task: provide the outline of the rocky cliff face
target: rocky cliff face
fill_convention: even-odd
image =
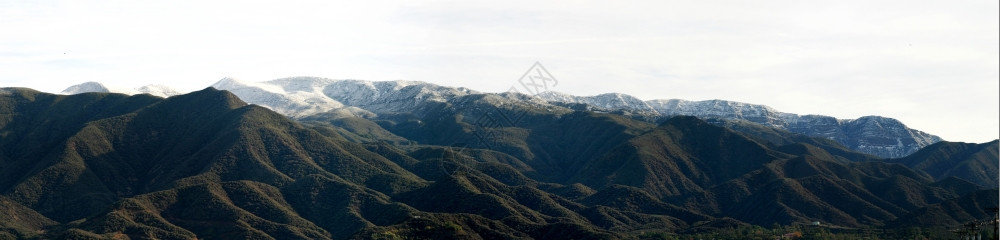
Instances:
[[[926,146],[942,141],[940,137],[907,127],[902,123],[895,119],[877,116],[867,116],[850,120],[838,120],[831,117],[811,115],[799,117],[808,121],[800,121],[789,124],[786,128],[794,132],[833,139],[854,150],[886,158],[895,158],[907,156]]]

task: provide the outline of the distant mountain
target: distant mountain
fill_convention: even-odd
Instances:
[[[141,93],[150,94],[155,96],[164,97],[168,97],[182,94],[182,93],[168,86],[155,84],[151,84],[153,85],[148,85],[137,88],[136,90]]]
[[[627,115],[650,119],[663,119],[680,115],[748,121],[766,126],[817,137],[832,139],[854,150],[885,158],[902,157],[917,151],[921,148],[942,140],[940,137],[909,128],[897,120],[878,116],[869,116],[847,120],[818,115],[802,115],[780,112],[767,106],[720,100],[692,101],[675,99],[643,101],[629,95],[613,93],[584,97],[575,96],[553,92],[544,92],[538,96],[551,102],[567,104],[586,104],[588,110],[619,112]]]
[[[780,112],[766,106],[719,100],[700,101],[670,100],[659,100],[643,101],[629,95],[612,93],[588,97],[581,97],[551,92],[546,92],[536,96],[546,101],[528,98],[534,104],[550,105],[544,101],[569,108],[571,104],[585,104],[584,110],[612,112],[653,122],[658,122],[677,115],[686,115],[704,118],[718,118],[748,121],[805,135],[832,139],[854,150],[886,158],[906,156],[930,144],[941,141],[939,137],[909,128],[895,119],[873,116],[850,120],[842,120],[820,115],[800,115]],[[220,89],[229,90],[249,102],[266,106],[293,117],[304,117],[327,111],[343,112],[338,116],[366,116],[365,111],[378,114],[407,112],[421,114],[417,109],[429,102],[449,102],[457,97],[472,94],[485,94],[462,88],[449,88],[422,82],[404,81],[377,82],[354,80],[335,80],[306,77],[296,77],[257,83],[236,83],[231,79],[225,79],[212,86]],[[515,98],[508,98],[507,101],[520,101]]]
[[[211,88],[172,97],[99,93],[56,95],[20,88],[0,88],[0,211],[0,237],[54,239],[102,238],[185,239],[199,238],[354,239],[469,239],[638,238],[648,232],[669,234],[715,227],[780,224],[788,225],[819,221],[836,228],[863,228],[897,226],[935,226],[978,218],[972,207],[986,204],[978,193],[981,187],[953,176],[938,180],[932,173],[889,161],[854,161],[867,155],[846,150],[825,140],[775,129],[724,128],[695,117],[673,117],[656,124],[616,114],[572,110],[522,95],[443,92],[418,84],[343,90],[359,94],[394,93],[402,103],[381,101],[390,97],[338,98],[338,102],[368,106],[375,118],[317,116],[295,120],[264,107],[248,104],[232,93]],[[906,215],[931,220],[958,205],[972,216],[948,216],[949,222],[903,222]],[[964,152],[936,151],[920,161],[932,163],[968,158]],[[995,155],[974,155],[989,161],[998,161]],[[415,96],[439,100],[418,101],[403,96]],[[412,103],[410,110],[391,108]]]
[[[853,150],[885,158],[894,158],[906,156],[928,145],[941,141],[940,137],[909,128],[898,120],[876,116],[869,116],[848,120],[818,115],[802,115],[780,112],[767,106],[720,100],[690,101],[676,99],[643,101],[630,95],[612,93],[582,97],[553,92],[545,92],[533,97],[514,94],[491,94],[498,96],[496,104],[508,104],[519,100],[540,108],[558,107],[579,110],[607,112],[656,123],[678,115],[696,116],[704,119],[715,118],[748,121],[766,126],[833,140]],[[418,81],[381,81],[339,80],[311,77],[292,77],[263,82],[248,82],[230,78],[224,78],[211,86],[215,88],[232,92],[245,101],[267,107],[282,114],[296,118],[316,118],[317,114],[332,119],[348,117],[375,119],[379,116],[401,114],[425,114],[441,103],[456,104],[455,99],[462,96],[485,94],[464,88],[445,87]],[[92,82],[71,87],[62,93],[67,94],[86,92],[119,92],[129,94],[140,92],[166,97],[177,93],[166,90],[147,89],[115,91]]]
[[[345,109],[346,106],[335,100],[326,97],[322,92],[322,87],[312,83],[303,81],[299,86],[288,86],[295,87],[295,91],[286,91],[285,87],[263,83],[256,83],[246,82],[231,78],[226,78],[210,86],[216,89],[229,91],[243,99],[251,103],[267,107],[279,113],[294,117],[299,117],[332,111],[338,109]],[[356,109],[355,111],[368,112],[362,109]]]
[[[92,92],[105,93],[121,93],[130,95],[141,94],[149,94],[154,96],[165,97],[179,95],[182,93],[170,87],[162,85],[147,85],[134,89],[118,88],[105,86],[104,84],[96,82],[88,82],[72,86],[62,91],[61,94],[66,94],[70,95],[75,94]]]

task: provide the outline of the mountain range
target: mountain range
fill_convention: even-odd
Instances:
[[[840,119],[819,115],[801,115],[781,112],[766,106],[721,100],[691,101],[677,99],[644,101],[626,94],[612,93],[583,97],[553,92],[544,92],[534,96],[511,94],[495,94],[501,102],[523,102],[532,104],[536,108],[561,107],[576,110],[607,112],[655,123],[680,115],[733,120],[742,120],[806,135],[831,139],[853,150],[885,158],[904,157],[926,146],[942,140],[940,137],[909,128],[898,120],[876,116],[868,116],[855,119]],[[292,118],[301,119],[321,115],[328,118],[355,117],[374,119],[390,114],[411,112],[421,114],[415,110],[442,103],[454,104],[457,97],[472,95],[488,94],[464,88],[445,87],[418,81],[383,81],[339,80],[311,77],[295,77],[262,82],[248,82],[230,78],[223,79],[210,86],[217,89],[230,91],[249,103],[261,105]],[[115,92],[97,83],[86,83],[67,88],[63,93],[68,94],[87,92]],[[178,93],[172,90],[160,90],[153,93]],[[117,91],[128,95],[137,91]]]
[[[0,238],[269,239],[395,239],[420,238],[477,239],[593,239],[638,238],[650,233],[674,234],[729,227],[807,224],[815,221],[835,229],[941,227],[992,217],[986,209],[997,204],[998,141],[976,144],[939,141],[901,158],[880,158],[825,136],[815,136],[742,118],[676,116],[652,118],[621,108],[613,110],[586,103],[550,100],[516,93],[493,94],[416,82],[376,82],[294,78],[254,84],[226,78],[210,88],[166,98],[145,94],[88,93],[57,95],[21,88],[0,88],[0,217]],[[873,120],[879,127],[899,122]]]

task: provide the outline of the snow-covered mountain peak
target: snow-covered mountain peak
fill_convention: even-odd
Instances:
[[[276,85],[282,87],[285,92],[310,92],[321,93],[324,86],[325,86],[337,81],[337,80],[315,77],[291,77],[289,78],[285,78],[268,81],[264,83]]]
[[[475,92],[462,88],[450,88],[419,81],[375,81],[353,80],[338,80],[315,77],[291,77],[262,82],[247,82],[230,78],[223,79],[213,85],[216,89],[231,91],[245,101],[268,107],[278,112],[297,118],[327,112],[352,113],[359,113],[358,109],[364,109],[363,115],[367,116],[377,113],[402,112],[409,111],[427,101],[444,102],[455,97],[470,94]],[[347,107],[359,108],[350,111],[331,111]]]
[[[267,82],[250,82],[232,78],[224,78],[212,85],[213,88],[230,91],[241,99],[249,103],[262,105],[282,114],[293,117],[302,117],[320,113],[329,112],[333,110],[343,108],[343,104],[322,94],[322,88],[318,82],[326,82],[327,80],[316,79],[312,78],[299,77],[295,78],[280,79]]]
[[[444,87],[429,83],[417,81],[373,81],[351,80],[340,80],[327,85],[323,91],[326,96],[339,101],[347,105],[359,107],[376,113],[399,112],[406,112],[413,111],[413,108],[428,102],[445,102],[456,97],[476,93],[468,89]]]
[[[259,91],[265,91],[277,94],[285,94],[283,87],[277,85],[264,83],[265,82],[251,82],[238,79],[234,78],[224,78],[212,85],[211,87],[221,90],[229,90],[231,91],[239,89],[256,89]]]
[[[608,109],[629,109],[643,111],[651,111],[655,112],[657,110],[654,109],[645,102],[633,96],[619,93],[607,93],[585,98],[591,98],[592,104]]]
[[[540,93],[536,95],[538,97],[549,101],[562,102],[567,102],[569,103],[578,102],[577,97],[572,95],[559,92],[551,91],[546,91]]]
[[[656,112],[656,110],[647,103],[633,96],[620,93],[606,93],[593,96],[577,96],[556,92],[550,92],[539,93],[537,97],[544,99],[551,102],[579,103],[586,104],[600,108],[604,110],[624,110]]]
[[[226,77],[226,78],[221,79],[215,83],[210,86],[217,89],[221,89],[238,88],[247,87],[250,83],[245,81],[230,77]]]
[[[291,77],[262,82],[248,82],[227,78],[213,84],[215,88],[232,92],[247,102],[265,106],[280,113],[296,118],[300,118],[322,113],[335,113],[335,115],[350,114],[357,116],[370,116],[383,113],[410,112],[428,102],[446,102],[459,96],[478,93],[465,88],[452,88],[419,81],[384,81],[342,80],[314,77]],[[357,108],[349,111],[337,110],[348,107]]]
[[[173,95],[167,95],[164,93],[172,91],[164,87],[148,87],[133,89],[111,86],[98,82],[86,82],[69,87],[61,92],[59,94],[68,94],[66,95],[92,92],[107,93],[119,93],[131,95],[146,93],[157,96],[166,97],[179,94],[175,90]]]
[[[61,94],[76,94],[90,92],[99,92],[104,93],[111,92],[111,90],[103,84],[96,82],[87,82],[71,86],[61,92]]]
[[[692,101],[676,99],[642,101],[626,94],[612,93],[583,97],[551,92],[546,92],[537,96],[551,102],[586,104],[593,107],[588,109],[608,111],[623,111],[632,116],[653,116],[659,118],[681,115],[695,116],[703,118],[716,118],[748,121],[767,126],[818,137],[822,137],[835,140],[855,150],[884,157],[902,157],[935,142],[942,141],[939,137],[909,128],[896,119],[877,116],[868,116],[855,119],[837,119],[829,116],[813,115],[802,115],[781,112],[768,106],[723,100]]]
[[[855,121],[860,123],[871,124],[902,124],[901,122],[896,119],[886,117],[870,115],[871,116],[866,116],[860,117],[853,121]]]
[[[136,90],[142,93],[150,94],[155,96],[164,97],[168,97],[182,94],[182,93],[168,86],[156,84],[152,84],[137,88]]]
[[[75,85],[64,90],[59,94],[67,94],[67,95],[91,92],[108,93],[120,93],[129,95],[142,94],[143,93],[161,97],[168,97],[183,94],[180,92],[167,86],[154,84],[132,89],[110,86],[97,82],[87,82]]]
[[[435,85],[433,84],[421,81],[400,80],[396,80],[394,81],[383,81],[375,82],[367,81],[370,83],[375,83],[384,84],[388,86],[391,86],[393,90],[398,90],[407,87],[417,85]]]

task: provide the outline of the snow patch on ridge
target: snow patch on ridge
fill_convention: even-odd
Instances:
[[[87,83],[78,84],[70,87],[59,93],[61,94],[68,95],[92,92],[105,93],[118,93],[130,95],[143,94],[148,94],[161,97],[167,97],[184,94],[174,89],[163,85],[148,85],[133,89],[125,88],[114,86],[110,86],[97,82],[85,82]]]
[[[343,108],[344,104],[329,98],[322,94],[321,88],[317,88],[313,81],[297,81],[255,82],[249,82],[243,81],[233,78],[224,78],[212,85],[211,87],[221,90],[226,90],[234,94],[244,101],[262,106],[267,107],[281,114],[293,117],[302,117],[331,111],[331,110]]]

